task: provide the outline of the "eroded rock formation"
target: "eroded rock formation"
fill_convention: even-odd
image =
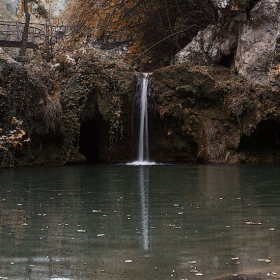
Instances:
[[[184,131],[183,127],[188,127],[185,133],[192,138],[198,147],[197,160],[207,162],[221,163],[254,162],[259,161],[274,162],[280,160],[279,147],[279,67],[279,48],[278,43],[280,16],[280,6],[278,0],[263,0],[259,1],[251,1],[244,5],[245,1],[212,1],[219,13],[218,22],[199,32],[192,42],[175,56],[175,65],[155,72],[155,82],[160,93],[160,108],[175,118],[179,117],[177,111],[182,111],[182,132]],[[162,97],[166,95],[177,103],[176,113],[166,109],[167,106],[172,107],[169,102],[164,101]],[[192,102],[182,105],[181,101],[184,96],[185,101],[192,97]],[[206,99],[205,95],[205,86],[208,92]],[[201,68],[206,76],[201,75]],[[186,73],[181,77],[180,72]]]
[[[258,1],[249,1],[246,7],[242,1],[222,1],[224,4],[214,1],[219,13],[219,17],[218,22],[199,32],[192,42],[176,55],[175,60],[175,64],[187,62],[192,65],[215,65],[220,64],[230,68],[234,68],[251,83],[264,85],[269,87],[273,90],[279,90],[278,82],[274,79],[273,74],[278,66],[279,58],[279,35],[280,13],[280,5],[278,0],[262,0]],[[251,2],[252,8],[248,10]]]
[[[231,163],[265,161],[274,162],[280,160],[279,145],[278,139],[280,135],[278,120],[279,110],[277,105],[279,100],[271,96],[271,91],[264,87],[260,86],[251,87],[247,80],[223,66],[191,66],[187,64],[180,64],[154,71],[154,81],[156,90],[158,94],[158,111],[164,128],[157,140],[156,151],[161,150],[162,158],[167,158],[172,161],[180,160],[200,162],[221,163]],[[263,134],[263,125],[259,131],[259,124],[264,121],[275,125],[270,125],[271,133]],[[181,149],[178,139],[182,139],[185,147]],[[250,147],[250,138],[255,132],[254,139]]]

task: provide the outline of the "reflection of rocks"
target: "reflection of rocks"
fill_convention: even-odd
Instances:
[[[16,227],[25,228],[22,226],[26,223],[27,219],[26,215],[24,210],[12,209],[14,210],[6,210],[1,216],[1,220],[0,218],[1,225],[5,226],[6,225],[10,226],[12,228],[18,228]]]
[[[24,234],[22,233],[26,232],[26,228],[28,225],[26,212],[23,210],[15,209],[7,210],[1,209],[0,218],[1,229],[0,231],[4,232],[8,231],[8,235],[11,235],[14,239],[14,245],[19,245],[20,241],[20,239],[23,240],[24,238]]]
[[[244,274],[240,274],[232,276],[232,275],[219,278],[216,278],[216,280],[230,280],[234,279],[239,280],[245,280],[243,279],[250,280],[258,280],[275,279],[279,279],[279,277],[270,273],[264,273],[266,272],[259,273],[261,272],[256,273],[252,272],[253,273]]]

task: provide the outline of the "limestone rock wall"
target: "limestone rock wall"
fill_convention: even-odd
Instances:
[[[279,84],[275,83],[272,85],[273,79],[269,73],[274,69],[276,64],[278,64],[278,57],[277,57],[279,49],[280,4],[279,0],[262,0],[256,4],[250,12],[249,18],[245,23],[240,26],[239,40],[236,54],[235,65],[239,73],[245,77],[252,83],[261,84],[267,86],[273,86],[273,90],[279,91]]]
[[[160,69],[154,72],[154,79],[155,89],[158,95],[157,103],[158,113],[161,117],[161,121],[164,125],[164,131],[157,138],[157,147],[162,146],[162,154],[166,147],[166,154],[170,150],[174,150],[173,157],[169,155],[169,160],[174,161],[181,159],[185,161],[216,163],[231,163],[266,161],[273,162],[280,161],[280,154],[277,154],[278,140],[280,133],[278,122],[280,114],[279,109],[279,99],[271,96],[272,91],[264,87],[251,87],[245,79],[223,66],[194,66],[185,63]],[[253,145],[243,145],[244,137],[250,138],[257,131],[257,135],[254,139],[254,150],[250,150]],[[259,124],[266,121],[272,131],[269,135],[259,129]],[[271,149],[265,157],[261,155],[267,148]],[[182,152],[180,139],[184,139],[185,145]],[[175,127],[173,122],[178,123]]]
[[[251,9],[248,1],[246,9],[245,1],[212,1],[219,12],[218,22],[199,32],[192,42],[177,54],[175,58],[175,64],[187,62],[192,65],[215,65],[220,64],[234,68],[251,83],[258,84],[270,87],[275,91],[279,91],[279,84],[275,76],[275,70],[278,69],[279,61],[279,45],[280,5],[279,0],[261,0],[254,1]],[[227,59],[232,61],[225,62]]]
[[[198,147],[197,160],[219,163],[254,162],[264,161],[269,162],[279,162],[279,129],[280,125],[279,116],[279,80],[280,76],[279,51],[279,44],[280,2],[276,0],[261,0],[257,1],[211,1],[218,11],[218,18],[216,23],[199,32],[192,42],[177,54],[175,58],[175,67],[189,67],[194,70],[198,65],[205,67],[215,83],[214,89],[224,97],[219,102],[208,106],[206,100],[200,102],[200,96],[196,97],[191,105],[195,113],[197,132],[192,129],[185,131],[192,136]],[[177,97],[181,88],[191,88],[193,92],[202,92],[192,82],[182,85],[182,80],[175,79],[172,83],[178,82],[173,93]],[[214,70],[225,68],[221,71]],[[215,109],[217,114],[212,114]],[[190,121],[190,116],[185,118]],[[166,92],[170,91],[169,86]]]
[[[223,58],[225,56],[231,55],[237,47],[238,37],[236,30],[236,26],[234,25],[228,27],[231,31],[229,35],[227,30],[225,33],[225,28],[221,23],[214,25],[207,26],[207,29],[200,31],[190,44],[186,46],[183,50],[178,53],[175,58],[175,64],[187,62],[193,65],[199,64],[202,65],[207,65],[218,64]]]

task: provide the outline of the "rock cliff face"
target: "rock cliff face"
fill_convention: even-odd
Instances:
[[[218,22],[199,32],[192,42],[175,56],[175,65],[155,72],[155,83],[160,95],[159,100],[160,110],[166,110],[165,114],[182,120],[181,132],[185,132],[197,145],[197,160],[207,162],[219,163],[258,162],[262,161],[269,162],[280,162],[279,139],[280,135],[279,112],[279,40],[280,4],[278,0],[263,0],[259,1],[251,1],[246,5],[245,1],[212,1],[219,13]],[[165,108],[172,108],[173,99],[178,109],[172,111]],[[182,116],[177,116],[180,111]]]
[[[235,66],[240,74],[246,77],[247,80],[254,84],[261,84],[269,87],[274,91],[279,91],[279,82],[273,76],[273,72],[279,61],[279,45],[280,41],[279,39],[280,9],[280,5],[279,1],[263,0],[256,4],[250,12],[248,20],[240,26],[240,32],[238,40],[238,44],[235,61]]]
[[[183,160],[188,161],[217,163],[264,162],[276,162],[280,160],[279,141],[280,134],[279,113],[279,98],[274,98],[269,89],[261,86],[251,87],[245,79],[223,66],[191,66],[187,64],[181,64],[154,71],[154,77],[155,88],[158,93],[157,107],[164,129],[161,133],[161,137],[157,136],[157,145],[151,147],[157,151],[160,147],[163,158],[167,158],[171,161]],[[184,139],[182,147],[178,139]]]
[[[215,65],[220,64],[230,68],[235,68],[237,72],[246,78],[249,83],[258,84],[270,87],[273,90],[279,90],[278,84],[273,75],[278,66],[279,58],[279,35],[280,13],[280,4],[278,0],[262,0],[258,1],[248,1],[247,6],[241,1],[222,1],[224,4],[214,2],[219,11],[219,18],[217,23],[209,26],[208,28],[199,32],[192,42],[176,55],[175,64],[183,63],[187,62],[192,65]],[[252,8],[248,8],[251,2]]]

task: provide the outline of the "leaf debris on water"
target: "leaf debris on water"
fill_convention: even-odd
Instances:
[[[245,223],[248,225],[262,225],[262,223],[260,222],[249,222],[249,221]]]
[[[272,261],[268,258],[264,259],[257,259],[257,261],[262,262],[269,263]]]

